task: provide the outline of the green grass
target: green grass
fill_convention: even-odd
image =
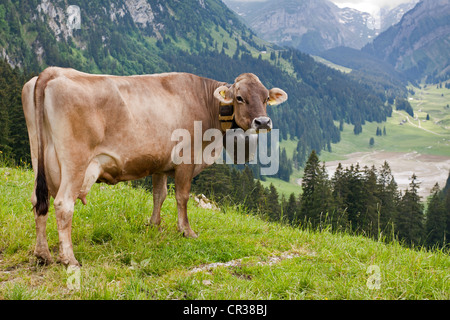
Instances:
[[[264,187],[270,187],[270,184],[273,184],[279,193],[281,195],[279,196],[284,195],[288,200],[288,198],[292,192],[297,198],[301,191],[301,186],[299,185],[295,182],[295,179],[292,175],[291,178],[290,182],[287,182],[277,178],[268,177],[267,176],[265,181],[261,181]]]
[[[48,266],[38,265],[32,255],[35,240],[34,221],[29,200],[33,185],[33,175],[29,170],[0,168],[0,299],[396,299],[450,299],[450,282],[448,276],[450,257],[441,252],[417,251],[404,248],[399,243],[385,244],[358,236],[308,231],[265,221],[255,216],[246,214],[235,208],[216,211],[197,208],[191,199],[188,210],[191,226],[199,235],[199,239],[185,239],[176,231],[176,203],[172,193],[163,205],[161,231],[148,226],[152,203],[152,195],[123,183],[116,186],[95,185],[88,197],[87,207],[77,203],[73,223],[73,239],[75,255],[83,265],[80,271],[73,271],[55,263]],[[54,212],[50,210],[47,231],[50,250],[56,257],[58,242]],[[379,289],[371,289],[368,282],[373,275],[367,273],[369,266],[379,266],[381,280]],[[241,258],[238,264],[193,273],[194,268],[217,262],[227,262]],[[295,256],[291,259],[281,260],[274,264],[269,264],[270,258],[287,252]]]
[[[312,56],[315,61],[323,64],[329,67],[337,70],[342,72],[343,73],[349,73],[353,70],[350,68],[344,67],[331,62],[321,57],[317,56]]]
[[[374,150],[396,152],[416,152],[423,154],[446,156],[450,156],[450,126],[446,125],[450,120],[450,109],[445,106],[450,103],[450,90],[445,88],[441,89],[436,89],[436,85],[432,85],[425,88],[414,88],[416,94],[409,97],[409,101],[413,108],[415,116],[414,118],[410,116],[403,111],[394,111],[391,118],[390,116],[386,122],[379,123],[373,122],[367,122],[363,127],[363,132],[359,135],[354,135],[352,125],[344,125],[344,130],[341,134],[341,141],[337,144],[332,144],[332,153],[322,151],[320,159],[324,161],[339,160],[345,159],[346,155],[356,152],[369,152]],[[386,128],[386,136],[376,136],[376,127]],[[372,136],[375,141],[374,147],[369,145],[369,141]],[[430,114],[430,120],[426,121],[427,114]]]

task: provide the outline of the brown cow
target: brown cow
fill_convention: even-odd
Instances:
[[[91,75],[71,69],[50,67],[24,85],[22,96],[22,101],[29,134],[33,169],[36,177],[35,188],[32,197],[36,226],[36,245],[34,256],[46,263],[52,262],[46,238],[46,225],[49,197],[53,197],[59,237],[59,261],[66,265],[80,265],[74,256],[71,237],[71,227],[75,201],[79,198],[86,205],[86,196],[94,182],[104,182],[111,184],[141,178],[152,174],[154,202],[151,224],[160,225],[160,210],[167,193],[167,175],[174,176],[178,211],[178,230],[188,237],[197,237],[189,225],[186,208],[192,180],[207,164],[185,163],[175,164],[171,156],[172,151],[177,142],[170,138],[175,129],[184,129],[194,136],[194,121],[201,122],[203,132],[214,127],[223,133],[232,124],[243,129],[272,129],[271,119],[267,117],[266,106],[284,102],[288,97],[283,90],[275,88],[268,91],[254,74],[241,74],[232,85],[186,73],[172,73],[136,76]],[[235,107],[231,115],[221,115],[222,106]],[[202,148],[209,144],[204,142]]]

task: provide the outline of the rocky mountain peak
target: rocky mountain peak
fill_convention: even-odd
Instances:
[[[359,49],[372,40],[386,28],[400,20],[402,14],[412,7],[414,3],[404,4],[391,10],[380,10],[377,14],[373,14],[346,7],[341,8],[328,0],[268,0],[261,2],[245,2],[237,0],[223,0],[227,5],[241,16],[248,25],[261,37],[269,41],[282,45],[292,46],[306,52],[314,54],[334,47],[343,46]]]

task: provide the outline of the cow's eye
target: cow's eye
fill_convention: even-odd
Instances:
[[[241,96],[237,96],[236,100],[239,102],[243,103],[244,101],[244,100]]]

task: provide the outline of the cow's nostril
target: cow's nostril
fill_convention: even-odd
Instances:
[[[268,117],[258,117],[253,120],[252,127],[255,129],[261,130],[262,129],[266,129],[270,130],[272,127],[271,119]]]

